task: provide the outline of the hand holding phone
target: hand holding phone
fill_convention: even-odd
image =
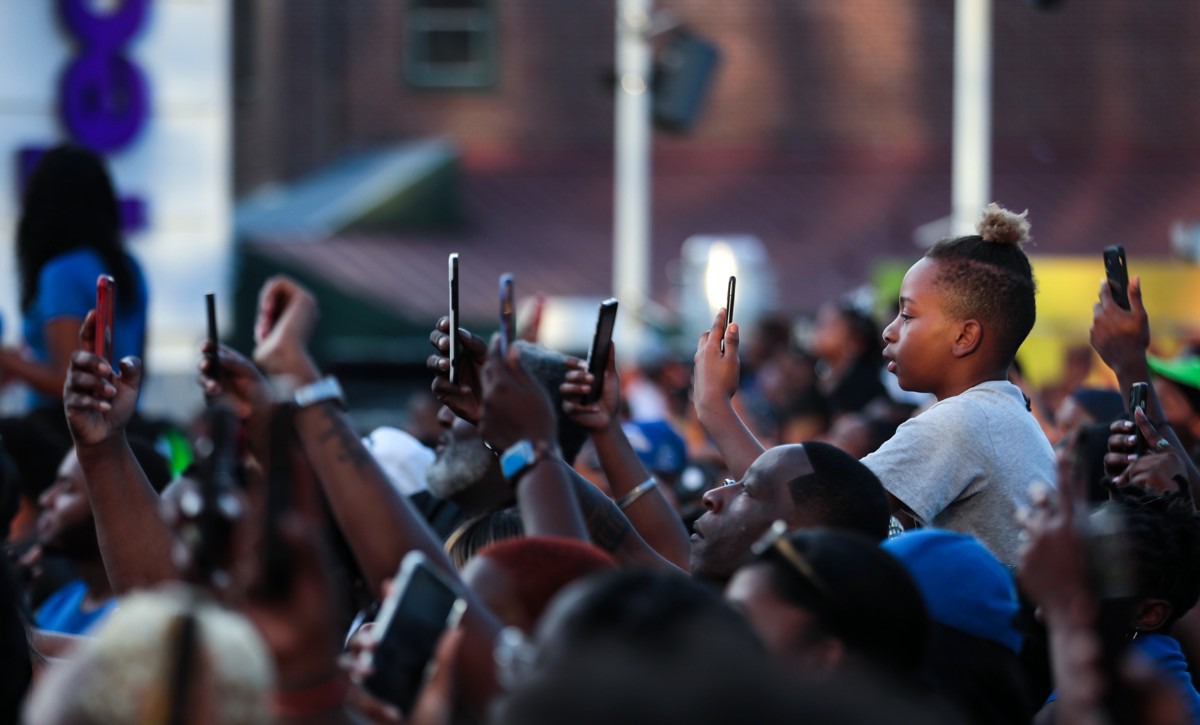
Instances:
[[[600,400],[602,394],[605,373],[612,346],[612,336],[619,302],[613,297],[600,303],[596,327],[593,340],[587,358],[587,368],[593,379],[591,391],[581,399],[584,404],[593,404]]]
[[[502,356],[507,356],[508,347],[512,344],[515,338],[515,308],[513,275],[504,273],[500,278],[499,285],[499,293],[500,309],[499,313],[500,325],[500,341],[499,350]]]
[[[1126,310],[1131,310],[1128,294],[1129,279],[1125,251],[1122,246],[1115,245],[1105,248],[1103,255],[1106,274],[1113,298],[1117,305]]]
[[[405,556],[388,597],[383,603],[372,632],[375,644],[372,666],[373,671],[364,682],[366,689],[376,696],[396,705],[404,715],[410,714],[426,678],[438,641],[445,630],[456,628],[466,606],[455,585],[442,573],[433,567],[422,552],[414,550]]]
[[[112,276],[101,274],[97,280],[97,296],[96,309],[95,354],[111,364],[113,351],[113,321],[115,297],[115,281]]]

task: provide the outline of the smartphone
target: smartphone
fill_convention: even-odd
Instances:
[[[733,319],[733,315],[735,298],[736,282],[736,277],[731,275],[728,282],[725,327],[732,323]],[[720,345],[722,353],[725,351],[724,337],[724,329]]]
[[[1149,446],[1139,426],[1137,425],[1135,411],[1140,408],[1145,412],[1149,388],[1149,384],[1145,382],[1137,382],[1132,385],[1130,389],[1129,406],[1129,414],[1135,423],[1135,434],[1137,438],[1136,448],[1136,452],[1140,455],[1148,452]]]
[[[372,662],[373,672],[364,682],[366,689],[375,695],[397,706],[403,714],[409,714],[426,679],[437,644],[444,631],[456,627],[467,605],[460,595],[457,586],[431,565],[423,553],[413,550],[403,560],[388,597],[383,604],[373,630],[376,645]]]
[[[584,404],[592,404],[599,400],[603,391],[604,376],[608,360],[611,353],[613,332],[618,308],[618,301],[613,297],[600,303],[595,331],[587,359],[588,372],[594,377],[591,390],[583,399]]]
[[[114,305],[116,292],[114,278],[108,275],[101,274],[97,280],[96,324],[95,333],[95,354],[107,361],[112,362],[113,326]]]
[[[1128,272],[1125,251],[1123,246],[1115,245],[1105,248],[1103,255],[1106,275],[1114,301],[1122,308],[1126,310],[1131,309],[1128,297]]]
[[[206,300],[207,322],[207,334],[208,340],[212,347],[212,351],[207,354],[209,362],[211,374],[214,378],[219,375],[219,355],[218,348],[219,342],[216,311],[215,293],[210,292],[205,295]]]
[[[448,258],[449,315],[449,381],[454,384],[459,384],[459,343],[457,335],[459,324],[459,254],[451,253]]]
[[[515,316],[514,283],[512,274],[504,274],[500,276],[499,287],[500,313],[500,354],[507,355],[508,348],[513,342],[515,338]]]

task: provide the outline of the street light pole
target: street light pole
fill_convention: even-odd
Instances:
[[[992,0],[956,0],[955,13],[953,145],[951,236],[973,234],[981,212],[990,201],[991,162],[992,66]]]
[[[632,341],[639,344],[642,339],[641,311],[648,298],[650,273],[651,145],[651,61],[650,28],[654,0],[617,0],[616,39],[615,159],[613,293],[631,314],[625,315],[622,324]]]

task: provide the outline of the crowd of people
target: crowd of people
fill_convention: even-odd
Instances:
[[[904,277],[894,318],[880,331],[870,311],[847,300],[824,305],[805,349],[796,349],[788,322],[772,319],[744,331],[720,310],[688,363],[661,356],[619,374],[614,350],[599,380],[584,362],[528,341],[487,340],[439,319],[430,334],[431,405],[410,405],[409,430],[356,431],[337,380],[322,373],[308,352],[319,300],[293,279],[274,277],[261,290],[249,354],[209,341],[197,354],[207,406],[193,440],[194,461],[178,473],[137,419],[142,334],[124,340],[111,361],[95,353],[96,312],[56,297],[79,296],[65,279],[119,271],[138,293],[127,324],[144,326],[145,290],[100,188],[101,226],[61,235],[106,240],[103,250],[66,242],[42,251],[49,225],[81,186],[48,184],[55,162],[95,170],[86,151],[53,150],[30,182],[26,218],[20,230],[26,325],[34,359],[0,350],[0,368],[31,383],[36,412],[1,425],[0,516],[7,551],[0,592],[0,721],[38,723],[667,723],[803,722],[1200,723],[1200,614],[1200,520],[1193,500],[1200,487],[1200,360],[1151,357],[1150,323],[1135,276],[1123,308],[1105,281],[1093,311],[1091,342],[1120,389],[1075,389],[1053,402],[1022,388],[1014,357],[1036,321],[1036,284],[1022,244],[1030,239],[1027,219],[992,204],[975,234],[938,242]],[[419,569],[456,601],[429,623],[393,616]],[[1133,385],[1150,381],[1146,405],[1130,415],[1125,402]],[[65,449],[24,442],[57,429],[67,434]],[[416,657],[403,686],[396,651]]]

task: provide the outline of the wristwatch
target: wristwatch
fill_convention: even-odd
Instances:
[[[535,443],[523,438],[505,450],[500,458],[502,473],[511,485],[515,486],[523,475],[536,465],[547,458],[551,452],[551,447],[543,441]]]
[[[294,394],[294,401],[298,409],[302,409],[326,401],[334,401],[344,410],[346,406],[343,391],[337,379],[332,376],[327,376],[297,389]]]

